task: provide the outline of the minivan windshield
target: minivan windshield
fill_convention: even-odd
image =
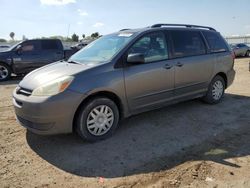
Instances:
[[[110,61],[133,37],[133,33],[120,33],[116,34],[113,34],[104,36],[91,43],[78,52],[73,55],[68,61],[72,61],[77,62],[84,64],[98,64]]]

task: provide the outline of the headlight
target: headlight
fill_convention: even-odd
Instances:
[[[52,96],[62,92],[66,89],[67,89],[70,84],[73,80],[74,77],[70,76],[65,76],[52,81],[33,90],[32,95],[35,96]]]

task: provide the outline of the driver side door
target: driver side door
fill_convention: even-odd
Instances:
[[[174,80],[174,69],[173,62],[169,59],[168,46],[168,42],[163,32],[154,32],[149,34],[146,34],[136,41],[128,51],[127,55],[139,53],[143,54],[145,59],[145,63],[135,64],[129,64],[127,61],[124,70],[124,76],[126,93],[129,106],[132,113],[137,113],[141,111],[144,111],[159,107],[165,102],[169,101],[173,98]]]
[[[19,45],[21,45],[13,56],[13,65],[16,73],[27,73],[41,66],[40,57],[40,43],[37,41],[26,41]]]

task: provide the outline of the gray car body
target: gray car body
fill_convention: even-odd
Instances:
[[[179,58],[175,58],[153,63],[133,65],[126,63],[126,53],[132,44],[147,33],[156,32],[163,32],[171,30],[178,30],[184,28],[143,28],[145,29],[129,30],[136,35],[112,60],[112,61],[94,66],[89,66],[64,62],[59,62],[43,67],[32,72],[23,79],[13,93],[13,101],[18,122],[33,132],[40,134],[48,134],[67,133],[72,132],[75,118],[79,109],[86,101],[95,96],[105,96],[111,98],[117,105],[123,118],[139,113],[182,101],[204,96],[212,79],[219,74],[225,79],[227,88],[233,81],[235,73],[233,69],[234,61],[230,51],[219,53],[208,53],[204,55]],[[57,95],[49,97],[26,96],[19,93],[20,88],[24,88],[28,91],[32,91],[43,83],[65,75],[73,75],[74,79],[67,90]],[[184,65],[180,67],[176,65],[180,63]],[[201,31],[203,29],[195,29],[195,31]],[[166,65],[171,68],[166,70]]]

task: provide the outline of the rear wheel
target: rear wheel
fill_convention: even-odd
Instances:
[[[117,128],[119,120],[119,112],[116,104],[111,100],[107,98],[103,97],[98,97],[91,100],[86,104],[82,106],[79,112],[76,123],[76,129],[78,134],[84,139],[92,142],[104,139],[112,135],[116,128]]]
[[[0,81],[5,81],[9,79],[11,75],[11,70],[9,66],[3,63],[0,63]]]
[[[220,76],[218,75],[214,77],[210,84],[206,95],[203,99],[206,103],[212,104],[216,104],[220,102],[222,99],[224,94],[225,88],[225,82],[223,78]]]

